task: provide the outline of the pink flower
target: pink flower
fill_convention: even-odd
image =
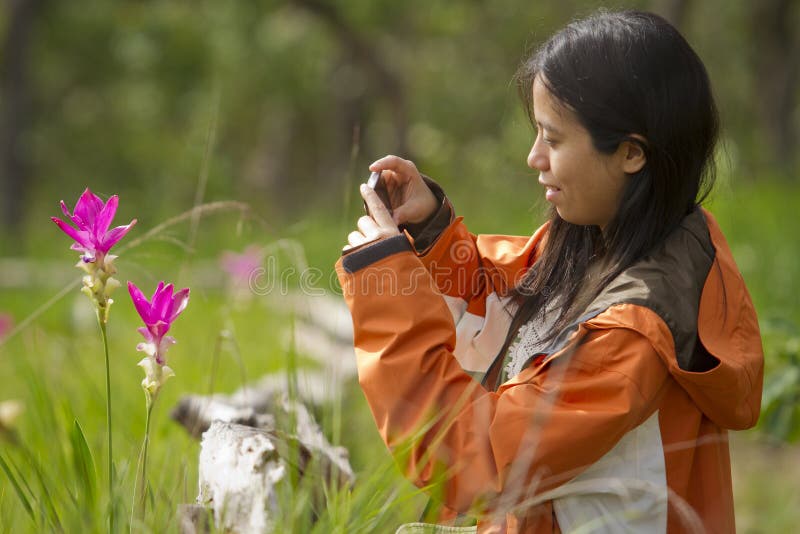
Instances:
[[[4,312],[0,312],[0,341],[13,329],[14,323],[12,316],[9,314]]]
[[[233,284],[238,285],[247,286],[252,275],[262,264],[264,256],[263,250],[259,247],[255,245],[250,245],[241,253],[237,253],[230,251],[224,251],[220,258],[220,264],[222,268],[230,277]]]
[[[138,329],[146,341],[137,345],[137,350],[142,351],[154,358],[157,364],[163,366],[166,361],[165,354],[170,345],[175,343],[174,338],[166,335],[170,328],[172,323],[188,305],[189,295],[189,288],[185,288],[173,294],[174,288],[173,284],[166,284],[162,281],[158,285],[156,290],[151,299],[147,299],[141,291],[132,282],[128,282],[128,288],[135,307],[146,326]]]
[[[108,231],[117,209],[118,203],[118,195],[111,196],[105,204],[101,199],[87,188],[79,199],[71,215],[65,203],[61,200],[61,207],[64,214],[76,225],[77,229],[55,217],[50,217],[59,227],[76,242],[70,247],[74,250],[81,251],[83,261],[87,263],[94,262],[98,255],[104,256],[130,229],[137,221],[133,220],[128,225],[116,227]]]

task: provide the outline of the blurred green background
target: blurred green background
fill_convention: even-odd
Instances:
[[[760,428],[733,437],[734,474],[739,528],[745,532],[783,532],[800,521],[800,451],[794,443],[800,435],[800,214],[800,2],[789,0],[656,0],[639,2],[371,0],[222,1],[8,0],[0,8],[0,312],[24,327],[0,347],[0,375],[5,379],[0,399],[19,398],[28,406],[19,431],[43,461],[58,465],[69,446],[53,446],[53,435],[65,437],[73,416],[82,422],[102,479],[104,427],[102,354],[88,300],[75,289],[52,305],[44,305],[78,274],[68,240],[49,220],[63,198],[71,208],[86,186],[102,196],[121,196],[116,225],[139,219],[127,241],[200,203],[227,200],[247,202],[249,211],[223,210],[174,225],[119,258],[120,280],[133,280],[145,290],[163,278],[193,288],[192,304],[174,328],[180,343],[170,353],[178,377],[166,385],[154,425],[153,463],[161,468],[163,497],[153,528],[174,515],[174,504],[195,498],[197,446],[167,419],[167,410],[182,393],[235,390],[244,379],[284,368],[289,315],[256,299],[244,308],[232,305],[217,260],[222,252],[287,239],[299,244],[306,261],[323,273],[317,285],[330,293],[332,265],[361,209],[356,190],[370,162],[387,153],[404,155],[441,183],[473,232],[527,234],[543,219],[542,192],[525,160],[533,136],[510,79],[526,53],[564,24],[599,7],[653,9],[676,23],[707,65],[723,120],[717,187],[708,204],[724,230],[759,311],[767,360],[767,380]],[[110,324],[114,384],[121,421],[114,430],[122,456],[135,459],[145,422],[135,350],[137,320],[126,295],[119,293]],[[328,433],[353,449],[353,467],[362,472],[387,459],[357,391],[344,400],[347,418],[325,417]],[[28,527],[5,478],[0,474],[0,532]],[[216,342],[221,330],[233,331],[239,348],[217,351],[221,365],[211,368]],[[281,266],[298,266],[298,255],[280,253]],[[53,480],[69,476],[66,465],[54,469]]]

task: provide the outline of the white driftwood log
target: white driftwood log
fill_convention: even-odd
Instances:
[[[223,531],[241,533],[278,531],[271,523],[276,514],[281,485],[303,482],[303,488],[312,488],[311,498],[319,502],[324,496],[324,487],[353,485],[354,479],[347,449],[329,444],[305,403],[320,404],[339,398],[342,384],[356,374],[349,314],[343,304],[327,298],[289,298],[289,304],[297,313],[293,337],[295,350],[316,360],[322,368],[297,371],[292,398],[288,393],[288,381],[286,375],[268,375],[255,383],[247,385],[230,395],[183,396],[171,414],[172,418],[184,426],[191,435],[202,439],[199,467],[199,495],[195,506],[184,506],[179,509],[183,534],[205,532],[209,530],[197,506],[212,509],[215,527]]]
[[[277,484],[284,482],[288,474],[286,462],[280,457],[274,436],[265,430],[229,423],[215,422],[203,437],[200,458],[198,503],[212,508],[216,526],[220,529],[239,533],[261,533],[273,530],[270,518],[270,510],[274,510],[276,499]]]
[[[199,469],[199,492],[197,503],[212,509],[215,526],[223,531],[236,533],[267,532],[273,530],[270,518],[275,515],[279,485],[310,477],[314,483],[304,487],[316,488],[315,498],[323,498],[323,486],[343,487],[355,483],[347,449],[333,446],[327,440],[308,409],[302,402],[289,399],[286,394],[274,394],[270,398],[264,397],[259,408],[272,413],[258,413],[249,407],[232,407],[221,399],[211,400],[201,397],[182,399],[183,414],[193,413],[195,418],[187,421],[196,429],[206,423],[208,429],[202,435]],[[187,517],[188,512],[184,511],[181,522],[193,525],[194,530],[183,529],[183,533],[202,531],[196,520]],[[221,420],[228,417],[233,421],[245,421],[248,425]],[[295,476],[289,476],[289,469],[296,469]],[[191,403],[201,406],[199,410],[192,409]],[[202,418],[213,415],[210,422]]]
[[[341,300],[328,297],[291,295],[278,299],[282,306],[293,310],[296,315],[292,338],[295,351],[318,362],[319,368],[297,370],[295,375],[296,397],[304,403],[317,405],[341,399],[342,387],[350,381],[354,384],[356,373],[355,356],[353,350],[352,327],[349,312]],[[191,395],[183,396],[170,415],[198,439],[214,420],[219,420],[257,427],[266,427],[272,424],[271,418],[274,413],[276,396],[288,390],[287,376],[283,374],[271,374],[244,386],[230,395],[217,394],[207,396]]]
[[[257,428],[276,428],[275,418],[271,413],[273,409],[272,405],[266,401],[266,395],[262,403],[248,404],[237,401],[233,396],[219,395],[206,396],[194,395],[183,395],[170,414],[171,418],[182,425],[193,437],[200,439],[202,435],[211,425],[215,421],[234,423]]]
[[[208,430],[217,422],[230,423],[280,434],[284,436],[290,436],[313,455],[321,457],[326,465],[333,466],[342,478],[339,483],[352,483],[353,473],[349,461],[349,454],[346,448],[331,445],[316,422],[311,412],[303,403],[290,399],[286,393],[275,393],[271,396],[262,398],[255,408],[247,406],[238,406],[228,403],[224,396],[203,397],[197,396],[184,396],[172,413],[172,417],[182,424],[194,435],[202,435],[204,442],[207,438]]]
[[[178,506],[179,530],[181,534],[210,534],[211,530],[210,525],[210,509],[204,506],[196,504],[182,504]]]
[[[243,533],[259,533],[276,531],[272,522],[277,510],[280,486],[300,477],[318,477],[320,482],[310,487],[316,488],[314,498],[323,498],[322,484],[348,485],[353,483],[353,473],[346,459],[331,453],[331,447],[324,438],[317,435],[289,437],[279,432],[217,421],[203,434],[199,466],[199,487],[198,504],[211,508],[216,527],[226,532]],[[298,427],[309,424],[298,421]],[[295,476],[290,476],[290,470],[296,470]],[[305,427],[311,431],[313,426]]]

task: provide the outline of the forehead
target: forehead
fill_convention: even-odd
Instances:
[[[550,91],[542,80],[540,76],[536,76],[532,87],[533,107],[534,117],[538,123],[548,123],[553,124],[557,123],[563,126],[567,126],[567,123],[574,121],[573,113],[562,104]]]

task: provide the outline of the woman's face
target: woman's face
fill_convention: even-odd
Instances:
[[[554,205],[560,217],[568,222],[579,225],[597,225],[603,228],[612,220],[618,208],[622,192],[629,178],[624,171],[625,159],[621,149],[612,154],[601,153],[594,147],[589,133],[579,122],[573,112],[562,105],[537,77],[533,85],[533,105],[536,125],[538,130],[536,139],[527,159],[528,166],[540,172],[538,181],[545,187],[546,200]]]

